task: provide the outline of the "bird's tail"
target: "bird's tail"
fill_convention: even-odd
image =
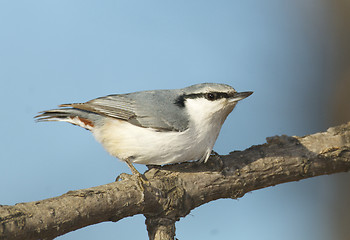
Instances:
[[[39,113],[39,115],[35,116],[36,120],[36,121],[40,122],[49,121],[61,121],[68,122],[72,124],[77,125],[84,128],[88,130],[92,130],[94,127],[96,122],[100,116],[98,114],[91,112],[83,110],[72,108],[59,108],[61,109],[56,109],[44,111]],[[65,105],[60,105],[63,106]]]

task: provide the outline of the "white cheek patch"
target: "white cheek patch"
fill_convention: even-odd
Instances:
[[[198,98],[196,99],[187,99],[186,102],[187,113],[194,122],[199,125],[203,124],[203,122],[212,119],[214,115],[218,112],[223,109],[225,105],[226,105],[224,100],[220,100],[210,101],[206,99],[202,98]]]

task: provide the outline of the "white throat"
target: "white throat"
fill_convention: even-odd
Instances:
[[[222,99],[214,101],[209,101],[203,98],[197,98],[193,99],[187,99],[185,106],[191,122],[193,123],[193,127],[200,129],[203,129],[203,131],[210,130],[210,128],[216,126],[220,128],[230,112],[232,112],[233,108],[235,107],[236,103],[228,103],[226,99]]]
[[[198,144],[197,148],[201,148],[201,146],[205,146],[206,150],[205,149],[206,154],[202,157],[201,161],[206,161],[209,157],[222,126],[229,113],[232,111],[236,104],[234,103],[228,104],[226,99],[223,99],[215,101],[209,101],[203,98],[197,98],[193,99],[187,99],[185,104],[187,112],[190,118],[189,128],[197,141],[192,144]]]

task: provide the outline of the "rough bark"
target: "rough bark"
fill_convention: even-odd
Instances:
[[[175,233],[175,222],[188,214],[193,209],[208,202],[222,198],[230,198],[235,199],[241,197],[248,192],[286,182],[296,181],[315,176],[350,171],[350,123],[328,129],[326,132],[300,137],[278,136],[267,138],[267,143],[251,147],[243,151],[236,151],[224,156],[213,155],[207,163],[185,163],[149,169],[143,176],[149,181],[141,187],[136,177],[123,174],[119,181],[96,187],[68,192],[58,197],[35,202],[21,203],[11,206],[0,206],[0,239],[49,239],[86,226],[106,221],[111,221],[115,222],[123,218],[139,214],[145,215],[150,239],[174,239]]]
[[[149,237],[150,240],[161,240],[174,239],[175,235],[175,220],[166,218],[157,218],[159,217],[154,218],[150,217],[146,217],[146,224]]]

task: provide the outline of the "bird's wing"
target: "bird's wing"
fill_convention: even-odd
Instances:
[[[64,104],[60,105],[60,107],[69,107],[83,110],[91,112],[110,117],[125,120],[127,121],[136,116],[135,115],[132,105],[134,104],[129,99],[124,97],[121,95],[111,95],[105,97],[97,98],[84,103],[80,103]]]
[[[69,107],[83,110],[96,113],[102,115],[127,121],[135,125],[147,128],[153,128],[159,131],[183,131],[187,129],[188,121],[187,117],[183,114],[182,109],[174,109],[178,108],[174,103],[172,98],[167,94],[163,94],[160,90],[158,91],[138,92],[129,94],[123,94],[111,95],[94,99],[84,103],[63,104],[59,107]],[[157,97],[153,97],[156,93]]]

